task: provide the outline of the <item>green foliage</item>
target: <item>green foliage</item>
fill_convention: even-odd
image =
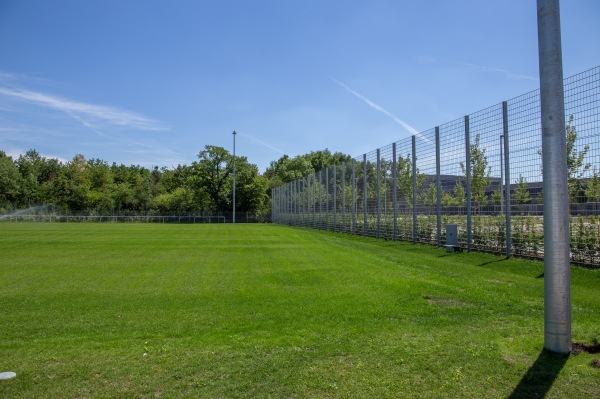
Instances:
[[[491,166],[488,168],[488,162],[485,153],[486,149],[480,147],[480,135],[477,133],[474,144],[470,144],[470,161],[469,170],[471,179],[470,184],[472,205],[474,210],[480,207],[487,205],[488,199],[486,195],[486,189],[489,185],[489,180],[491,173]],[[460,166],[465,177],[467,176],[467,170],[464,162],[460,162]]]
[[[5,212],[38,204],[54,204],[59,210],[110,213],[124,211],[138,211],[185,212],[203,210],[230,210],[232,201],[232,182],[233,158],[223,147],[207,146],[199,155],[200,160],[190,166],[180,165],[173,169],[161,168],[148,169],[137,165],[108,165],[105,161],[98,159],[87,160],[84,155],[79,154],[64,165],[56,159],[46,159],[31,149],[15,161],[0,150],[0,208]],[[246,157],[237,157],[236,172],[237,176],[236,207],[239,212],[261,212],[270,207],[267,195],[267,179],[259,174],[257,166],[250,164]]]
[[[437,188],[434,181],[432,181],[426,190],[423,191],[420,198],[422,203],[427,206],[431,207],[435,207],[437,203]]]
[[[585,188],[585,194],[588,202],[593,202],[597,203],[600,202],[600,177],[598,172],[595,169],[592,177],[589,179]]]
[[[514,191],[513,195],[515,203],[520,204],[527,204],[531,203],[531,197],[527,189],[528,185],[526,180],[520,174],[519,180]]]
[[[591,164],[586,162],[585,158],[590,149],[588,144],[579,149],[576,143],[577,139],[577,131],[574,125],[574,116],[570,115],[569,119],[565,127],[567,158],[567,171],[569,198],[571,203],[585,202],[584,189],[582,179],[586,173],[591,168]],[[542,157],[542,149],[540,148],[537,153]]]
[[[500,188],[499,188],[491,193],[491,200],[493,205],[500,206],[502,203],[502,192]]]
[[[10,156],[8,156],[2,151],[0,151],[0,207],[10,209],[15,206],[18,206],[21,189],[21,176],[17,167]]]
[[[352,160],[351,156],[337,152],[332,154],[328,149],[318,151],[314,151],[307,154],[301,155],[291,158],[287,155],[284,155],[276,161],[272,161],[263,175],[269,180],[269,188],[274,188],[302,177],[307,176],[333,165],[339,165]]]
[[[442,205],[446,207],[457,206],[465,206],[466,200],[465,189],[461,181],[457,180],[452,194],[448,192],[444,192],[442,195]]]
[[[413,168],[411,154],[407,154],[405,157],[399,156],[396,163],[397,167],[397,186],[401,196],[399,200],[409,209],[411,209],[413,204]],[[421,189],[425,181],[426,177],[425,175],[420,173],[418,167],[415,171],[416,175],[416,184],[417,194]]]

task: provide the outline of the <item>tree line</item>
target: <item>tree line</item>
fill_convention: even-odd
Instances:
[[[43,157],[34,148],[14,159],[0,150],[0,214],[41,204],[52,204],[61,211],[73,211],[115,213],[124,211],[172,213],[205,211],[212,212],[231,211],[233,195],[233,156],[223,147],[206,145],[191,165],[179,165],[175,168],[157,167],[150,169],[137,165],[110,164],[100,159],[89,159],[78,153],[72,160],[64,163],[56,159]],[[332,166],[352,161],[352,156],[324,149],[293,157],[285,155],[272,162],[263,174],[245,156],[236,156],[236,210],[242,212],[266,213],[271,209],[271,189]],[[568,177],[570,202],[600,202],[600,173],[585,159],[590,149],[586,144],[580,149],[576,146],[577,134],[572,115],[566,126]],[[462,173],[466,176],[468,167],[471,180],[471,200],[475,210],[490,203],[500,205],[501,193],[499,188],[488,197],[487,189],[490,185],[491,168],[478,134],[470,147],[470,165],[460,162]],[[413,198],[411,155],[397,159],[397,182],[402,201],[410,208]],[[419,202],[433,206],[437,196],[435,185],[417,170],[416,188]],[[465,206],[464,181],[458,180],[452,189],[441,193],[442,206]],[[518,204],[532,203],[527,181],[520,175],[513,194],[513,201]],[[375,166],[368,162],[369,183],[375,182]],[[383,160],[381,167],[384,173],[392,168],[391,162]],[[391,182],[384,178],[382,190],[387,191]]]
[[[233,155],[222,147],[206,145],[191,165],[179,165],[173,168],[162,167],[146,168],[138,165],[110,164],[100,159],[88,159],[82,154],[75,155],[72,160],[65,162],[43,156],[33,148],[15,159],[0,150],[0,214],[44,204],[53,204],[56,209],[66,212],[82,212],[115,213],[126,211],[143,212],[156,212],[164,214],[205,211],[215,212],[232,210],[233,172]],[[286,155],[271,163],[263,174],[244,156],[235,156],[236,194],[236,210],[242,212],[265,213],[271,209],[271,189],[285,183],[335,164],[350,160],[351,156],[340,153],[332,153],[327,149],[293,157]]]

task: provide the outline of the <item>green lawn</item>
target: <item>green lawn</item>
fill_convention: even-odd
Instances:
[[[406,244],[275,225],[61,224],[0,223],[0,371],[15,371],[18,377],[0,382],[0,398],[426,398],[503,398],[510,397],[587,398],[600,396],[600,369],[590,365],[600,354],[553,356],[543,352],[543,263],[472,253],[449,253],[435,247]],[[573,341],[593,343],[600,341],[600,271],[572,268]]]

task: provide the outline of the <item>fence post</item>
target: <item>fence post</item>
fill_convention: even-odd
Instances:
[[[337,231],[337,203],[336,199],[337,195],[337,170],[336,165],[333,165],[333,187],[332,185],[333,193],[333,232]]]
[[[466,159],[465,169],[466,171],[466,197],[467,219],[467,250],[470,251],[471,249],[472,234],[471,205],[471,168],[470,145],[470,132],[469,117],[467,114],[464,118],[465,131]]]
[[[317,211],[317,175],[315,172],[313,175],[313,229],[317,228],[317,217],[316,219]]]
[[[326,218],[325,229],[329,231],[329,169],[328,166],[325,170],[325,214]]]
[[[297,222],[296,222],[298,226],[302,226],[302,192],[301,183],[300,179],[296,179],[295,183],[296,185],[296,196],[295,194],[296,202],[297,215],[296,218]]]
[[[305,196],[304,194],[305,200],[305,208],[304,212],[305,216],[304,218],[306,227],[310,225],[310,176],[307,176],[302,179],[305,181]]]
[[[292,225],[295,225],[296,206],[295,195],[295,191],[296,181],[292,181],[291,183],[290,181],[291,188],[290,192],[291,196],[291,214],[290,216]]]
[[[397,240],[397,171],[396,148],[396,143],[392,143],[392,155],[393,159],[392,164],[392,168],[393,190],[393,240]]]
[[[504,207],[504,199],[505,195],[504,188],[504,170],[505,166],[504,157],[504,132],[500,137],[500,195],[500,204],[501,208],[500,210],[500,214],[504,214],[505,210]],[[503,124],[504,122],[504,107],[503,109]],[[507,130],[507,129],[503,127],[503,132]]]
[[[304,227],[304,191],[305,193],[304,184],[304,180],[301,176],[301,178],[298,178],[298,194],[299,216],[299,225],[303,227]]]
[[[440,246],[442,245],[442,231],[441,224],[442,220],[441,213],[441,173],[440,148],[439,127],[435,127],[435,135],[436,157],[436,202],[437,240],[437,245]]]
[[[416,200],[417,192],[416,194],[417,184],[416,161],[416,137],[414,134],[412,137],[412,211],[413,215],[412,242],[415,243],[417,242],[417,215],[416,204],[417,204]]]
[[[319,223],[318,221],[319,228],[322,228],[322,220],[323,216],[322,198],[322,170],[320,170],[319,173]]]
[[[363,235],[367,237],[367,198],[368,194],[367,185],[367,171],[366,154],[363,154],[363,214],[364,218],[363,231]]]
[[[502,104],[503,112],[503,116],[504,162],[506,180],[505,203],[505,208],[506,212],[505,216],[506,220],[505,232],[506,242],[506,257],[511,258],[512,241],[511,236],[511,221],[510,190],[510,175],[509,152],[509,140],[508,117],[508,112],[507,103],[505,100]]]
[[[356,191],[355,170],[355,161],[356,160],[352,159],[352,211],[352,220],[351,231],[353,235],[355,233],[356,211],[357,210],[356,203]]]
[[[376,166],[377,170],[377,177],[376,181],[377,193],[377,229],[376,236],[378,239],[381,235],[381,200],[380,177],[381,173],[380,162],[380,150],[379,147],[376,151],[377,162]]]
[[[346,177],[345,170],[345,162],[343,162],[341,166],[342,166],[342,172],[341,170],[342,176],[341,180],[342,188],[342,231],[346,233],[345,218],[345,175]]]

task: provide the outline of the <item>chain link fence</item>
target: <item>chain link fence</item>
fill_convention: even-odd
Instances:
[[[431,129],[362,155],[344,164],[330,167],[273,189],[272,221],[278,223],[388,239],[424,243],[441,246],[446,245],[446,225],[458,225],[458,247],[465,249],[537,258],[543,258],[543,178],[541,148],[540,93],[536,90]],[[571,245],[571,259],[573,263],[600,268],[600,66],[565,79],[566,139],[567,143]]]

